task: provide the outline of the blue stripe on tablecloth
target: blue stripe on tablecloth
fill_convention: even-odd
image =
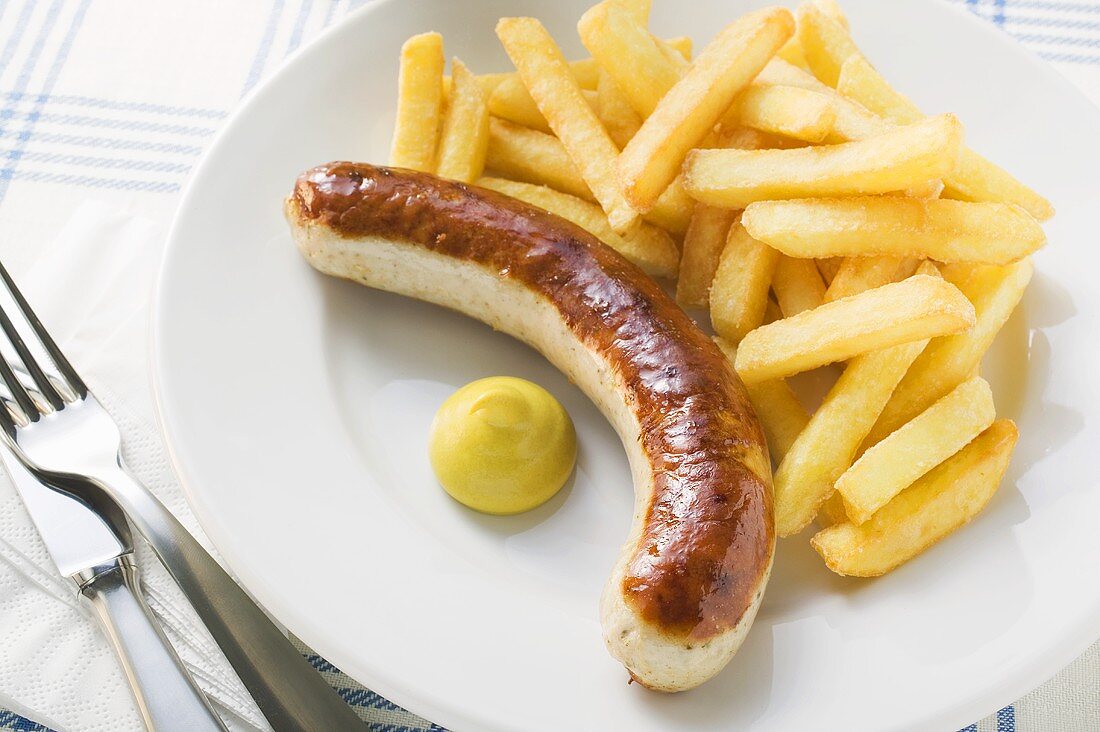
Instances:
[[[100,137],[84,135],[70,135],[61,133],[37,132],[33,135],[34,141],[105,149],[136,150],[184,155],[194,157],[200,155],[204,149],[198,146],[161,142],[149,142],[138,140]],[[21,139],[30,138],[26,132],[13,132],[0,129],[0,138]]]
[[[0,54],[0,69],[6,68],[23,36],[24,31],[28,23],[35,6],[32,2],[27,2],[22,7],[14,28],[12,30]]]
[[[996,716],[997,720],[997,732],[1016,732],[1015,711],[1013,706],[1008,706],[998,712]]]
[[[187,136],[199,136],[204,137],[212,135],[217,129],[211,128],[124,119],[95,117],[80,115],[34,111],[26,112],[10,109],[0,110],[0,120],[21,120],[35,123],[40,122],[78,127],[97,127],[116,130],[133,130]],[[43,99],[35,102],[35,111],[43,108],[48,98],[44,96]]]
[[[52,90],[60,74],[91,0],[82,0],[75,12],[64,37],[53,60],[42,88],[42,93],[48,95]],[[36,102],[28,123],[15,148],[15,155],[10,164],[0,170],[0,202],[2,202],[18,167],[20,157],[25,149],[27,141],[32,133],[37,117],[43,106],[44,102]],[[26,64],[16,84],[17,91],[25,91],[31,75],[35,67],[46,39],[51,31],[61,6],[61,0],[57,0],[50,10],[47,21],[43,23],[43,29],[30,56],[33,60]],[[5,120],[0,120],[1,126]]]
[[[289,55],[299,47],[303,36],[305,26],[312,8],[312,0],[302,0],[298,15],[290,37],[285,55]]]
[[[259,79],[265,66],[277,29],[278,23],[284,4],[284,0],[274,0],[260,43],[245,81],[241,96],[247,94]]]
[[[222,119],[227,115],[226,111],[217,109],[177,106],[137,102],[129,102],[76,95],[52,95],[37,93],[21,93],[13,91],[7,91],[0,94],[12,101],[38,101],[55,103],[63,105],[82,106],[107,110],[145,112],[174,116],[186,116],[216,119]]]

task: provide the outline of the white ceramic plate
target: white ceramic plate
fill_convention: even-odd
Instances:
[[[1018,419],[1022,437],[1007,479],[989,508],[974,524],[889,576],[875,581],[845,580],[828,573],[803,537],[782,542],[764,607],[740,655],[720,677],[692,693],[664,697],[626,683],[626,673],[605,653],[597,620],[597,597],[629,524],[631,483],[616,436],[582,395],[532,351],[457,314],[318,276],[299,258],[286,233],[279,206],[299,170],[333,159],[386,160],[400,44],[413,32],[442,30],[448,49],[480,72],[509,68],[492,30],[499,15],[538,15],[572,56],[582,54],[573,26],[589,0],[385,1],[370,5],[295,57],[234,116],[195,175],[176,221],[159,292],[155,350],[162,417],[178,468],[203,526],[248,589],[303,640],[355,678],[395,701],[452,729],[481,731],[799,729],[896,730],[956,729],[1015,699],[1053,674],[1100,635],[1100,502],[1095,465],[1100,436],[1097,219],[1100,114],[1063,80],[995,30],[946,5],[920,0],[848,0],[855,36],[882,71],[928,110],[955,110],[966,122],[971,142],[1050,196],[1059,209],[1027,299],[984,366],[1004,415]],[[425,435],[433,412],[453,388],[494,373],[526,376],[558,395],[575,419],[582,446],[573,485],[540,510],[515,518],[486,518],[456,505],[435,484],[426,458]],[[652,26],[666,36],[689,34],[701,45],[727,20],[758,3],[736,0],[656,1]]]

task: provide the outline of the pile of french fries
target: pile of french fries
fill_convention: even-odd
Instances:
[[[742,379],[764,427],[773,458],[776,523],[779,536],[794,536],[816,521],[811,543],[832,571],[850,576],[882,576],[977,516],[997,490],[1018,437],[1014,423],[997,418],[990,387],[979,375],[982,356],[1020,301],[1033,271],[1028,257],[1046,242],[1040,223],[1054,215],[1050,202],[963,144],[963,126],[953,114],[926,116],[887,83],[853,43],[847,20],[834,0],[809,0],[794,13],[780,7],[751,12],[728,25],[693,59],[690,39],[656,37],[648,31],[649,0],[603,0],[580,17],[577,33],[592,57],[570,62],[535,18],[501,18],[495,31],[517,70],[476,76],[456,58],[446,77],[442,38],[434,32],[412,37],[403,48],[391,163],[495,189],[575,222],[657,278],[674,281],[677,300],[686,308],[706,308],[718,342]],[[786,380],[798,373],[843,366],[821,404],[811,414]]]

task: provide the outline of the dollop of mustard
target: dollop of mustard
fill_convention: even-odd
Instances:
[[[444,402],[433,419],[429,439],[429,457],[436,476],[444,490],[462,504],[481,512],[498,515],[517,514],[540,506],[556,494],[572,473],[577,451],[575,428],[567,412],[551,394],[536,384],[515,377],[490,377],[473,382],[459,389]]]

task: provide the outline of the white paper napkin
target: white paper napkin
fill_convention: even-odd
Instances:
[[[12,273],[46,326],[121,427],[124,438],[124,456],[129,466],[209,549],[176,482],[154,421],[148,366],[148,304],[161,252],[163,232],[151,222],[91,201],[79,207],[58,237],[35,255],[31,269]],[[0,476],[0,705],[32,717],[58,730],[98,732],[137,732],[143,728],[127,684],[112,651],[88,611],[78,601],[74,586],[59,575],[7,475]],[[232,730],[265,730],[269,727],[180,592],[148,548],[140,544],[137,555],[148,600],[178,652]]]

